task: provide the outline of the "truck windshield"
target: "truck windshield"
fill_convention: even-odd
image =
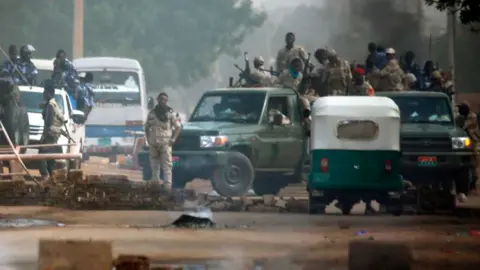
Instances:
[[[30,92],[22,91],[20,97],[20,104],[26,108],[28,112],[37,113],[42,113],[42,110],[39,105],[43,103],[43,93],[39,92]],[[64,113],[65,103],[64,105],[64,100],[62,96],[57,94],[56,96],[55,94],[55,100],[61,111]]]
[[[266,94],[262,92],[254,93],[251,92],[247,93],[237,93],[233,92],[231,93],[210,93],[203,96],[192,115],[190,121],[194,122],[207,121],[220,121],[244,123],[258,123],[265,99]]]
[[[451,106],[449,101],[447,98],[439,97],[408,97],[404,96],[402,97],[390,97],[396,103],[400,110],[402,123],[426,123],[453,124],[453,119]]]

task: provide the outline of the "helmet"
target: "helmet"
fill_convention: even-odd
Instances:
[[[386,50],[386,54],[395,54],[396,53],[394,49],[392,48],[387,48]]]
[[[254,64],[258,64],[263,65],[264,63],[264,58],[261,56],[256,56],[254,59]]]
[[[32,45],[28,44],[23,46],[22,45],[21,51],[26,52],[35,52],[35,48]]]

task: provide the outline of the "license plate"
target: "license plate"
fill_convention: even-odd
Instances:
[[[173,167],[176,167],[178,165],[179,161],[179,157],[177,156],[172,156],[172,161]]]
[[[432,167],[437,166],[437,159],[436,157],[424,156],[419,156],[418,159],[418,165],[421,166],[428,167]]]
[[[98,144],[103,146],[110,145],[111,145],[111,139],[109,138],[102,138],[98,139]]]

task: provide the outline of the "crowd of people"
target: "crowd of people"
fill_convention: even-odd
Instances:
[[[351,64],[346,60],[341,58],[334,50],[327,48],[318,48],[313,55],[318,63],[316,69],[310,60],[310,56],[303,47],[295,44],[295,35],[291,33],[286,33],[286,45],[278,51],[275,63],[275,69],[265,70],[263,57],[254,57],[253,69],[250,73],[248,79],[250,85],[266,86],[279,85],[295,89],[310,102],[321,96],[334,95],[373,95],[377,91],[403,91],[407,90],[438,91],[453,95],[453,85],[450,72],[443,72],[430,60],[425,62],[423,68],[416,62],[415,53],[411,51],[406,52],[403,57],[398,58],[394,48],[386,48],[373,42],[368,44],[368,53],[364,64]]]
[[[74,109],[83,110],[87,116],[91,111],[94,105],[94,94],[91,84],[93,81],[93,75],[89,72],[78,73],[74,67],[71,61],[67,59],[65,51],[61,49],[57,51],[55,59],[53,61],[53,71],[51,75],[51,81],[56,89],[65,89],[69,95]],[[1,78],[10,80],[13,84],[18,85],[43,86],[44,82],[37,82],[38,71],[35,65],[32,61],[32,55],[35,49],[32,45],[28,44],[20,47],[20,53],[18,53],[18,49],[16,45],[10,45],[8,51],[8,56],[3,62],[0,76]]]

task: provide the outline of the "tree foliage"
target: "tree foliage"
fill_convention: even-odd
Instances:
[[[168,86],[187,86],[208,75],[212,65],[221,54],[236,55],[239,51],[238,46],[252,30],[261,26],[265,20],[266,15],[253,9],[251,0],[204,0],[200,1],[180,0],[101,0],[85,0],[84,48],[85,56],[114,56],[134,58],[139,60],[146,71],[147,85],[151,90],[158,90]],[[32,44],[37,48],[36,57],[52,58],[59,47],[70,51],[72,47],[72,33],[73,1],[57,0],[2,0],[0,4],[0,33],[2,37],[1,45],[4,49],[10,44]]]
[[[442,11],[447,10],[455,12],[459,12],[460,21],[464,24],[468,25],[480,22],[480,1],[476,0],[425,0],[427,5],[436,7],[438,10]]]

